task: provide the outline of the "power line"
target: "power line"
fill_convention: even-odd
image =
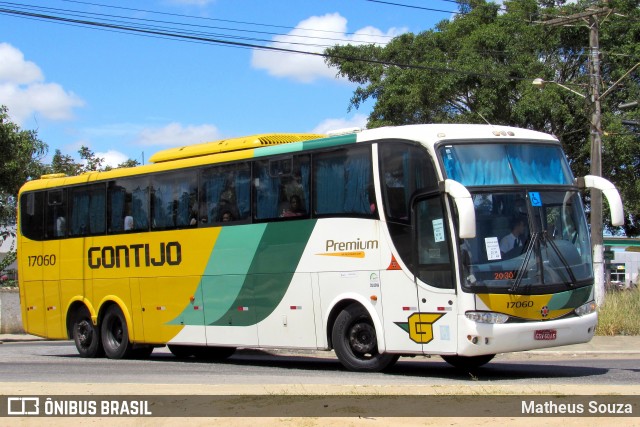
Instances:
[[[309,55],[318,57],[361,62],[402,68],[424,70],[439,73],[450,73],[494,79],[517,81],[530,80],[529,78],[523,78],[486,73],[481,73],[448,68],[399,63],[387,61],[336,55],[272,46],[202,36],[191,34],[184,34],[153,29],[110,23],[90,21],[65,17],[48,15],[40,13],[0,8],[0,14],[15,16],[66,24],[105,30],[120,31],[141,35],[185,41],[262,50],[277,52]]]
[[[196,28],[211,29],[245,33],[265,34],[272,36],[284,36],[290,38],[321,40],[325,40],[333,42],[363,43],[370,44],[384,44],[382,43],[369,40],[355,39],[349,39],[325,37],[317,35],[293,34],[286,34],[264,31],[240,29],[225,27],[216,27],[187,23],[163,21],[145,18],[132,18],[124,16],[91,12],[54,8],[39,6],[19,4],[8,2],[0,2],[0,4],[9,5],[14,7],[19,6],[23,9],[42,12],[62,14],[67,16],[89,18],[100,17],[103,21],[121,23],[123,19],[128,24],[138,22],[144,22],[180,26],[191,28]],[[224,34],[215,34],[213,35],[220,36],[258,41],[268,41],[263,39],[245,38],[238,36],[228,36]],[[273,40],[274,43],[300,44],[303,45],[306,43],[292,41],[280,42],[277,40]],[[149,27],[152,28],[160,28],[170,31],[182,31],[174,28],[158,27]],[[328,47],[333,45],[308,44],[311,46]],[[383,36],[375,35],[374,38],[390,38],[390,36]],[[324,32],[321,30],[315,30],[307,29],[305,31]],[[192,34],[209,34],[193,32]],[[108,18],[116,18],[115,21]]]
[[[59,0],[64,2],[109,8],[154,14],[178,17],[199,20],[223,22],[246,25],[276,28],[280,28],[290,30],[297,29],[302,30],[349,35],[356,35],[356,33],[345,32],[345,33],[336,31],[310,28],[285,26],[283,25],[269,24],[246,21],[230,20],[226,19],[203,17],[181,14],[143,9],[109,5],[98,3],[75,0]],[[391,39],[394,36],[385,36],[383,35],[378,37]]]
[[[376,3],[384,4],[393,6],[409,8],[422,10],[436,12],[451,14],[463,14],[465,13],[459,12],[446,10],[430,8],[419,6],[403,4],[394,2],[378,0],[364,0],[369,2]]]

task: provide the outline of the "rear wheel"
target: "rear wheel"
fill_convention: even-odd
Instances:
[[[351,371],[370,372],[378,372],[393,365],[400,356],[392,354],[382,354],[378,352],[376,330],[366,309],[357,303],[345,308],[337,317],[332,330],[332,340],[335,352],[342,364]]]
[[[120,308],[114,304],[108,308],[102,320],[101,330],[103,347],[108,358],[115,359],[121,359],[129,357],[133,349],[133,345],[129,340],[128,330],[125,317]]]
[[[72,336],[77,349],[81,357],[90,358],[102,357],[104,355],[104,351],[101,340],[99,328],[93,324],[88,310],[86,307],[82,307],[76,314],[76,316],[72,326]]]
[[[477,368],[486,364],[492,360],[495,356],[495,354],[489,354],[491,355],[471,356],[441,356],[446,362],[455,367],[459,369],[469,370]]]

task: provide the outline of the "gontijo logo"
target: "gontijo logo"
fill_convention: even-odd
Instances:
[[[379,244],[378,240],[362,240],[358,238],[354,241],[345,241],[325,240],[325,252],[316,254],[323,256],[336,256],[343,257],[364,258],[366,250],[375,250],[379,248]]]
[[[87,257],[88,266],[92,269],[107,268],[124,268],[146,266],[144,267],[169,265],[173,266],[178,265],[182,262],[181,244],[175,240],[174,242],[162,242],[157,246],[152,247],[147,243],[143,243],[127,245],[107,246],[96,246],[88,248]]]

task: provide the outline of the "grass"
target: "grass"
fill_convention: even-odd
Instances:
[[[4,281],[1,281],[0,284],[0,288],[4,287],[11,288],[19,286],[17,280],[8,280]]]
[[[595,334],[607,336],[614,335],[640,335],[640,288],[635,288],[634,290],[613,292],[608,292],[605,297],[605,303],[598,309],[599,317],[599,323]]]

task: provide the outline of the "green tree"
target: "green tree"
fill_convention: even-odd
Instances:
[[[82,171],[83,165],[77,162],[69,155],[63,155],[59,149],[56,149],[50,165],[50,173],[62,173],[69,176],[79,175]]]
[[[49,169],[49,173],[63,173],[69,176],[78,175],[85,172],[96,171],[106,171],[115,169],[108,165],[104,165],[104,158],[99,157],[91,150],[87,146],[82,146],[78,152],[81,158],[84,162],[77,163],[71,155],[63,155],[59,149],[56,149]],[[116,168],[134,167],[140,164],[137,160],[129,159],[124,162],[120,163]]]
[[[555,27],[540,24],[551,17],[567,15],[585,10],[587,4],[557,5],[565,2],[545,1],[543,7],[534,0],[511,0],[501,6],[481,0],[460,1],[460,13],[454,19],[441,21],[432,29],[416,34],[409,33],[398,36],[385,46],[361,45],[334,46],[325,51],[327,65],[338,67],[338,74],[358,84],[350,101],[350,108],[357,108],[368,100],[376,101],[368,118],[368,127],[436,122],[451,123],[488,123],[518,126],[552,133],[562,141],[574,173],[580,177],[588,173],[590,154],[589,133],[590,107],[589,97],[582,98],[556,85],[549,85],[542,91],[532,85],[534,77],[561,83],[586,94],[588,89],[589,29],[583,24]],[[603,102],[605,136],[603,159],[603,175],[615,183],[623,196],[628,219],[625,229],[627,235],[640,235],[640,152],[637,148],[637,139],[621,123],[622,116],[617,106],[621,100],[638,95],[639,80],[637,72],[608,95]],[[601,24],[600,48],[603,53],[602,72],[604,82],[615,82],[640,59],[640,13],[637,0],[612,0],[609,6],[617,11]]]
[[[45,169],[41,161],[47,150],[47,145],[38,139],[36,131],[23,130],[10,120],[7,107],[0,105],[0,150],[2,154],[0,158],[0,243],[11,236],[15,237],[16,203],[18,191],[24,182],[40,175]],[[0,271],[2,271],[15,260],[15,248],[14,247],[0,263]]]

